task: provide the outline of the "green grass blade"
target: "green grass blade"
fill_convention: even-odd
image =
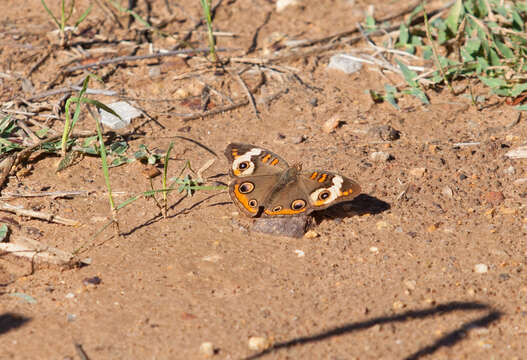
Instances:
[[[60,24],[59,21],[47,6],[44,0],[41,0],[41,2],[45,10],[48,14],[53,20],[56,24],[58,28],[60,28]]]

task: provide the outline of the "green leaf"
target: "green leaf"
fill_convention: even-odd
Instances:
[[[489,61],[492,66],[500,66],[501,64],[500,58],[494,49],[490,49],[489,55]]]
[[[460,0],[456,0],[456,1],[449,12],[449,13],[446,20],[445,21],[447,27],[454,36],[457,34],[459,21],[460,21],[460,17],[463,11],[463,2]]]
[[[493,89],[498,88],[505,87],[507,86],[507,82],[503,79],[499,78],[491,78],[480,76],[479,75],[479,79],[486,85]]]
[[[479,38],[475,37],[468,40],[463,48],[470,54],[475,54],[479,52],[481,47],[481,41]]]
[[[527,111],[527,104],[523,105],[520,105],[515,107],[514,109],[522,111]]]
[[[368,15],[365,20],[366,26],[369,29],[375,29],[376,27],[375,19],[370,15]]]
[[[403,74],[403,75],[409,86],[414,87],[414,88],[418,86],[417,81],[416,83],[415,78],[418,76],[417,73],[411,70],[404,64],[398,60],[396,60],[396,62],[399,66]]]
[[[2,224],[1,226],[0,224],[0,242],[4,242],[7,237],[9,232],[9,229],[6,224]]]
[[[511,49],[508,48],[505,44],[500,41],[496,39],[495,38],[494,43],[500,52],[505,58],[510,59],[514,58],[514,54]]]
[[[407,44],[408,44],[409,38],[409,33],[408,29],[405,25],[404,23],[401,23],[399,31],[399,43],[404,45]]]
[[[511,13],[513,20],[513,27],[518,30],[522,32],[524,31],[524,23],[521,17],[516,11],[512,11]]]
[[[526,90],[527,92],[527,83],[522,83],[524,84],[517,84],[512,87],[511,91],[511,95],[512,97],[516,97],[525,92]]]
[[[411,88],[408,93],[414,96],[420,100],[425,104],[429,104],[430,103],[428,98],[424,92],[419,88]]]

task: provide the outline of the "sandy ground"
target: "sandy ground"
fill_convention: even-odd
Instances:
[[[254,93],[260,113],[258,118],[250,105],[185,122],[178,114],[201,112],[204,84],[213,89],[207,111],[230,104],[219,92],[238,102],[246,100],[246,92],[234,75],[214,70],[202,57],[150,59],[91,69],[104,79],[103,83],[91,82],[90,87],[114,90],[150,115],[135,120],[130,128],[118,132],[134,152],[141,145],[165,151],[175,141],[168,175],[177,176],[188,159],[196,170],[212,158],[217,161],[204,173],[215,184],[228,182],[228,164],[222,153],[228,142],[251,143],[272,150],[292,163],[338,172],[359,182],[364,193],[351,203],[316,215],[313,229],[318,237],[291,238],[259,234],[247,230],[248,219],[234,206],[225,190],[198,191],[191,197],[171,193],[167,219],[152,200],[141,199],[118,212],[121,238],[109,228],[94,238],[111,217],[99,158],[82,157],[64,171],[55,173],[58,156],[35,156],[28,173],[10,177],[1,194],[86,190],[89,195],[66,198],[22,197],[6,202],[80,221],[82,226],[70,227],[2,212],[0,220],[8,224],[12,235],[26,236],[69,252],[83,246],[82,258],[91,258],[91,265],[64,270],[54,268],[31,270],[29,263],[0,257],[0,351],[2,359],[82,359],[82,353],[91,359],[196,359],[206,357],[199,345],[211,341],[215,359],[526,359],[527,293],[526,276],[527,190],[525,160],[511,160],[504,155],[526,141],[527,124],[514,109],[492,95],[478,110],[465,95],[453,96],[448,90],[428,92],[432,104],[425,106],[412,97],[401,98],[399,111],[387,103],[374,104],[365,89],[382,90],[387,79],[368,66],[351,75],[325,69],[332,53],[368,46],[362,43],[287,59],[260,68],[231,60],[227,68],[239,74]],[[97,4],[68,48],[51,47],[47,34],[55,28],[37,0],[1,3],[0,73],[0,103],[5,104],[80,82],[84,72],[60,73],[66,68],[84,63],[83,48],[95,58],[148,54],[150,41],[156,49],[173,49],[201,16],[198,2],[171,3],[171,15],[163,1],[140,2],[136,11],[154,23],[169,22],[162,30],[180,36],[175,39],[144,32],[136,21],[127,30],[128,16],[119,16],[123,30]],[[256,38],[256,50],[247,57],[264,58],[280,48],[272,39],[316,39],[352,29],[363,17],[371,2],[347,1],[312,2],[277,13],[272,1],[224,1],[216,10],[215,29],[237,36],[218,36],[218,47],[229,49],[221,58],[243,57]],[[117,203],[151,188],[142,164],[137,162],[110,169],[110,176]],[[399,3],[374,1],[376,17],[383,18],[403,10]],[[197,26],[188,42],[195,47],[207,47],[205,27]],[[30,100],[49,109],[28,111],[48,113],[61,94]],[[94,130],[93,119],[85,111],[78,129]],[[60,130],[63,123],[35,116],[33,121]],[[324,130],[324,122],[338,116],[339,126],[329,133]],[[384,136],[387,126],[401,132],[398,140]],[[198,145],[175,136],[191,138],[215,152],[218,158]],[[375,152],[389,153],[389,161],[375,161]],[[104,102],[116,101],[116,97],[92,96]],[[475,87],[476,95],[488,95],[488,89]],[[96,276],[102,281],[94,286],[86,281]],[[82,0],[74,17],[88,5]],[[156,188],[161,188],[159,177],[152,180]]]

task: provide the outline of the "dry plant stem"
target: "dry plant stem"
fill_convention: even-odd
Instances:
[[[15,193],[3,193],[0,199],[3,200],[7,200],[17,198],[21,198],[44,197],[52,197],[53,199],[58,198],[78,196],[86,196],[91,192],[87,190],[81,190],[79,191],[66,191],[44,192],[37,192]]]
[[[18,121],[17,119],[17,125],[30,137],[32,145],[40,142],[40,140],[27,125],[26,125],[24,120],[19,119]]]
[[[71,67],[62,71],[66,74],[76,71],[81,70],[113,64],[118,64],[133,61],[165,57],[177,56],[183,54],[208,53],[209,49],[207,48],[199,48],[197,49],[188,49],[176,50],[160,53],[146,55],[126,56],[122,56],[114,58],[103,60],[99,62]],[[216,51],[219,52],[225,52],[234,50],[235,49],[217,48]]]
[[[33,65],[29,71],[26,76],[29,77],[31,76],[33,72],[39,68],[49,57],[50,55],[54,50],[53,46],[52,48],[51,46],[44,55]]]
[[[233,72],[228,70],[228,73],[237,80],[244,90],[247,96],[247,98],[250,103],[252,107],[256,117],[259,118],[259,112],[256,106],[254,98],[251,92],[241,77],[238,72]]]
[[[40,219],[45,220],[49,222],[52,222],[70,226],[77,226],[82,224],[75,220],[64,218],[50,214],[42,212],[25,209],[21,207],[9,204],[4,202],[0,202],[0,210],[9,212],[14,213],[20,216],[26,216],[32,218]]]
[[[75,91],[80,91],[82,87],[74,85],[75,86],[70,86],[52,90],[43,92],[35,95],[27,99],[29,101],[33,101],[39,99],[48,97],[60,94],[70,94]],[[92,89],[88,88],[85,93],[89,95],[119,96],[119,94],[115,91],[111,90],[99,89]]]

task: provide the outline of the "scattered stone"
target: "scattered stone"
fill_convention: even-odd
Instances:
[[[339,70],[347,74],[351,74],[359,71],[362,67],[362,62],[355,60],[351,54],[341,53],[340,54],[336,54],[331,57],[328,65],[327,69]]]
[[[392,141],[396,140],[400,138],[400,132],[389,125],[382,125],[380,126],[373,126],[368,129],[368,134],[379,138],[384,141]]]
[[[277,12],[281,12],[282,11],[286,8],[290,6],[300,5],[302,1],[298,0],[277,0],[276,4],[276,8]]]
[[[385,162],[389,160],[391,156],[390,154],[386,152],[378,151],[379,152],[374,152],[369,155],[370,159],[375,162]]]
[[[303,237],[308,226],[310,218],[307,216],[297,216],[293,217],[281,217],[257,218],[252,224],[250,230],[252,231],[269,234],[277,236],[284,236],[296,238]]]
[[[141,112],[126,102],[122,101],[118,102],[112,103],[107,106],[110,108],[117,114],[122,118],[120,118],[100,108],[101,123],[105,125],[114,130],[121,129],[126,127],[130,125],[132,119],[140,116]]]
[[[70,292],[71,293],[68,293],[64,296],[68,299],[73,299],[75,296],[75,294],[74,294]]]
[[[293,136],[290,140],[291,143],[294,144],[299,144],[305,141],[306,139],[306,137],[302,135],[298,135],[300,136]]]
[[[67,320],[68,322],[72,322],[76,320],[77,316],[76,314],[67,314]]]
[[[416,281],[414,280],[406,280],[404,281],[404,285],[405,285],[407,289],[412,290],[412,291],[415,290],[416,286]]]
[[[484,196],[484,200],[488,203],[494,206],[501,204],[504,200],[505,198],[502,192],[496,191],[488,191]]]
[[[215,353],[215,351],[214,346],[212,342],[203,342],[200,346],[199,350],[202,355],[206,357],[210,357],[214,355]]]
[[[270,344],[269,340],[265,337],[250,337],[248,341],[248,345],[249,349],[257,351],[262,351],[268,348],[269,348]]]
[[[527,145],[525,146],[521,146],[515,149],[513,149],[507,152],[505,155],[506,156],[512,159],[522,159],[527,158]]]
[[[312,239],[316,238],[320,236],[317,232],[313,230],[310,230],[306,232],[304,236],[305,238]]]
[[[427,232],[431,233],[436,231],[437,229],[437,225],[435,224],[433,224],[427,227]]]
[[[336,129],[339,126],[340,122],[340,117],[336,115],[327,120],[325,122],[322,126],[323,131],[326,133],[330,133]]]
[[[214,255],[209,255],[202,258],[203,261],[212,262],[212,263],[216,263],[223,258],[221,256],[217,254],[212,254]]]
[[[503,170],[504,174],[509,175],[514,175],[516,171],[515,170],[514,166],[509,166],[509,167]]]
[[[313,98],[309,100],[309,104],[314,107],[317,107],[318,105],[318,100],[317,98]]]
[[[508,274],[506,273],[501,273],[499,276],[500,281],[506,281],[510,279],[512,277]]]
[[[159,66],[151,66],[149,69],[149,77],[153,79],[159,78],[161,75],[161,67]]]
[[[141,173],[148,179],[152,179],[160,175],[161,173],[161,171],[156,167],[152,165],[145,165],[141,171]]]
[[[400,301],[395,301],[393,304],[393,309],[395,310],[399,310],[405,307],[406,305]]]
[[[102,280],[100,277],[96,276],[92,277],[88,277],[83,279],[83,284],[86,286],[95,286],[101,284]]]
[[[463,180],[467,179],[467,176],[465,174],[461,173],[459,176],[460,181],[461,180]]]
[[[444,186],[442,190],[442,194],[447,197],[450,198],[454,197],[453,196],[453,193],[452,189],[448,186]]]
[[[489,272],[488,271],[488,266],[485,264],[476,264],[474,267],[474,271],[477,273],[481,274]]]
[[[297,249],[294,251],[297,256],[300,257],[304,257],[305,255],[304,251]]]
[[[409,170],[410,175],[414,177],[419,178],[423,177],[427,170],[426,168],[421,167],[419,168],[413,168]]]
[[[370,247],[369,251],[373,253],[378,253],[379,251],[380,250],[376,247],[372,246],[373,247]]]
[[[516,180],[512,183],[516,186],[520,186],[524,184],[527,184],[527,178],[521,178]]]

